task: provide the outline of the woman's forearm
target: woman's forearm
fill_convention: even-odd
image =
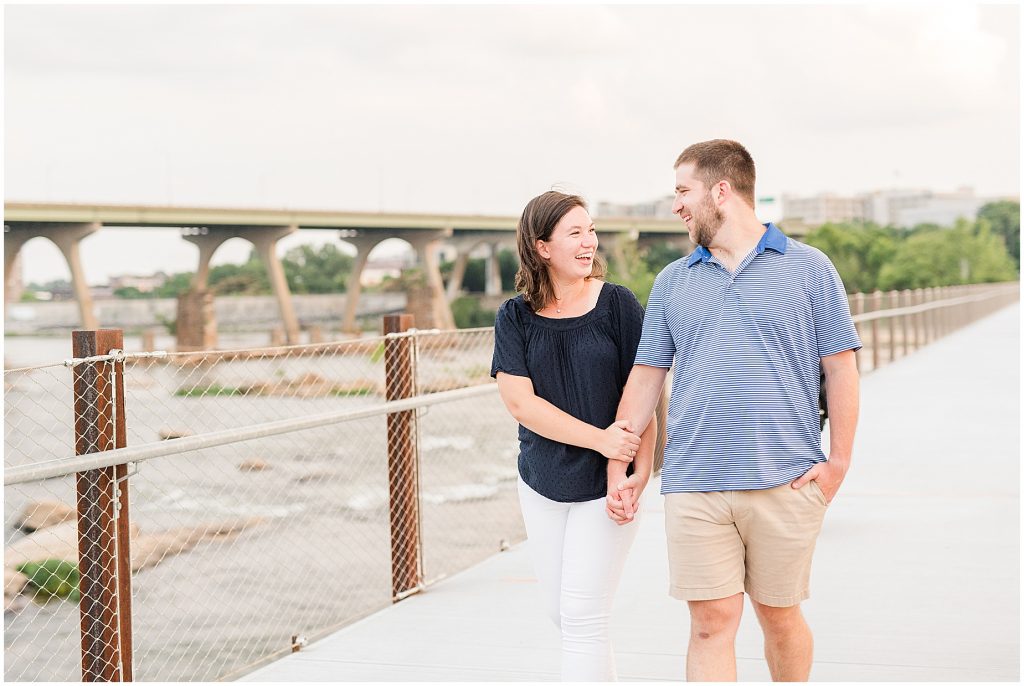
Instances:
[[[549,402],[535,395],[518,400],[514,408],[510,408],[515,419],[529,430],[548,439],[576,446],[599,451],[604,431],[577,418],[561,410]]]

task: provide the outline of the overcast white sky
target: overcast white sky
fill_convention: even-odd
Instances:
[[[643,202],[671,192],[673,159],[689,143],[716,137],[736,138],[748,146],[758,166],[758,196],[918,186],[944,192],[967,184],[983,195],[1019,194],[1019,10],[1016,6],[922,5],[751,6],[299,6],[7,6],[5,10],[5,199],[10,200],[517,214],[530,197],[559,183],[596,202]],[[111,273],[194,270],[198,250],[171,232],[107,230],[87,239],[82,246],[89,282],[103,283]],[[26,282],[60,278],[68,273],[53,244],[37,238],[23,249]],[[227,244],[217,262],[244,259],[248,243]],[[330,233],[302,232],[281,245],[337,239]]]

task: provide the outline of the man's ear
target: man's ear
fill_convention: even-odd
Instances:
[[[729,181],[724,179],[716,184],[714,194],[716,203],[720,205],[722,204],[732,196],[734,192]]]

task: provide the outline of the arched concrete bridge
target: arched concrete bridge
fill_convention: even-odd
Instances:
[[[393,237],[407,241],[415,250],[418,265],[425,273],[430,317],[417,317],[422,327],[455,328],[448,302],[458,294],[470,253],[482,245],[490,245],[487,267],[487,293],[495,296],[502,291],[496,253],[501,245],[514,245],[514,233],[518,217],[508,216],[418,214],[193,207],[64,204],[7,202],[4,208],[5,285],[10,283],[12,267],[21,247],[31,238],[44,237],[55,243],[69,264],[73,289],[80,308],[83,328],[96,329],[103,323],[96,320],[79,249],[80,241],[104,227],[179,228],[183,239],[192,242],[200,249],[191,292],[208,302],[207,285],[211,259],[223,242],[236,237],[252,242],[264,264],[278,302],[287,342],[298,343],[299,328],[282,266],[276,254],[276,241],[300,229],[338,230],[340,239],[357,248],[355,265],[348,284],[343,329],[355,331],[355,316],[361,289],[360,278],[370,252],[382,241]],[[623,239],[644,242],[665,241],[691,246],[678,220],[637,217],[602,217],[597,220],[605,248],[615,252]],[[458,249],[453,274],[446,292],[440,273],[437,252],[443,243]]]

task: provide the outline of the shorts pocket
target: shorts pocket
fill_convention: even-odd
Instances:
[[[828,507],[829,504],[822,490],[815,479],[809,482],[812,487],[816,492],[820,499],[821,503],[824,507]]]

